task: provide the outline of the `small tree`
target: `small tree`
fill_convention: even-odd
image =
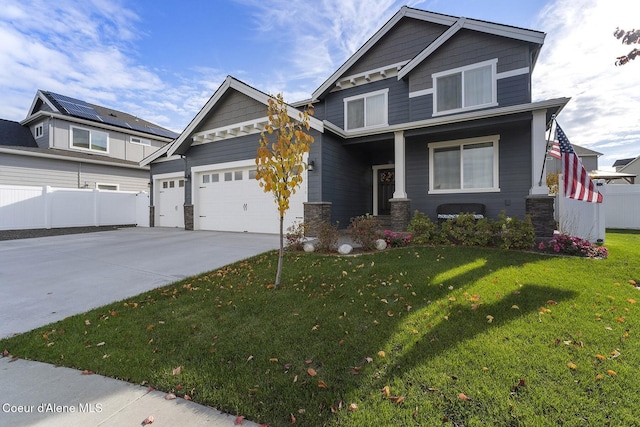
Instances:
[[[285,103],[281,94],[268,99],[268,118],[269,122],[261,134],[256,160],[256,178],[265,192],[271,192],[278,209],[280,222],[280,245],[275,287],[279,286],[282,268],[284,247],[283,240],[283,226],[285,213],[289,208],[289,200],[302,182],[302,173],[307,166],[303,160],[304,154],[309,152],[313,137],[306,133],[310,128],[309,121],[313,111],[311,105],[299,114],[299,121],[291,120]],[[270,135],[275,135],[275,142],[271,141]]]
[[[621,40],[623,44],[629,45],[636,44],[640,43],[640,30],[634,30],[626,31],[617,27],[614,35],[617,39]],[[615,66],[623,65],[636,58],[636,56],[640,56],[640,49],[635,48],[626,55],[620,56],[616,58]]]

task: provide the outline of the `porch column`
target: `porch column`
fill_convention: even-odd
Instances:
[[[537,110],[533,112],[531,128],[531,184],[530,195],[548,195],[549,190],[546,184],[546,171],[543,173],[542,171],[546,154],[546,110]],[[542,175],[542,181],[539,180]]]
[[[407,197],[405,186],[405,144],[404,131],[396,131],[394,134],[394,148],[395,180],[395,189],[393,195],[393,199],[406,199]]]
[[[396,131],[394,134],[394,144],[395,186],[393,197],[390,201],[392,229],[394,231],[406,231],[408,225],[410,220],[410,200],[408,199],[405,187],[406,169],[405,144],[404,131]]]

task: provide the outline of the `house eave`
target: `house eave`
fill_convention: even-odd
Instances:
[[[112,162],[104,160],[73,157],[56,154],[47,153],[39,151],[32,151],[13,149],[9,147],[0,147],[0,153],[33,157],[44,158],[55,160],[59,160],[80,163],[86,163],[102,165],[139,170],[149,170],[149,166],[142,166],[138,164],[128,164]]]
[[[339,136],[345,139],[350,139],[399,131],[403,131],[436,126],[459,123],[488,118],[497,117],[539,110],[546,110],[552,108],[557,108],[556,115],[558,115],[565,105],[569,102],[570,98],[558,98],[554,99],[512,106],[482,110],[434,118],[388,126],[381,129],[377,129],[347,132],[333,123],[325,120],[324,124],[326,129]]]

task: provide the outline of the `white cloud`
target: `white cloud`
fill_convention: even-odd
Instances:
[[[640,122],[636,113],[640,107],[640,93],[637,89],[637,78],[639,63],[632,62],[622,67],[614,67],[615,57],[629,52],[632,47],[623,45],[612,36],[616,27],[631,29],[637,27],[640,14],[640,3],[615,0],[575,0],[570,2],[556,0],[549,3],[538,17],[537,28],[547,32],[547,38],[534,75],[534,98],[543,99],[565,96],[573,98],[558,119],[572,143],[585,146],[605,154],[599,161],[601,167],[610,166],[616,158],[640,156]]]

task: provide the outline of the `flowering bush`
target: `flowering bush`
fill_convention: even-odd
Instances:
[[[397,233],[389,230],[385,230],[383,237],[389,247],[402,247],[406,246],[410,244],[412,238],[412,234],[402,233]]]
[[[608,251],[605,247],[596,245],[587,240],[565,234],[558,234],[546,243],[541,241],[538,246],[538,250],[548,253],[570,255],[594,258],[607,258],[608,254]]]

